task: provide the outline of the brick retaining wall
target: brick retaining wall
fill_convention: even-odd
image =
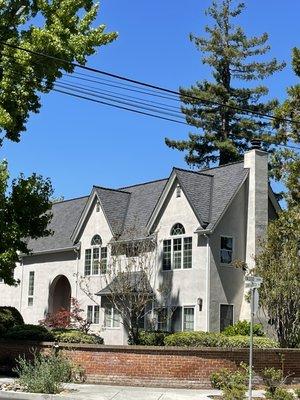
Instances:
[[[145,386],[192,387],[197,388],[210,386],[209,379],[211,373],[223,367],[234,369],[242,362],[248,363],[249,349],[192,348],[129,346],[85,345],[60,343],[61,350],[77,364],[81,365],[85,370],[87,381],[98,383]],[[285,374],[292,374],[298,381],[300,377],[300,349],[256,349],[254,353],[254,367],[257,372],[266,367],[283,368]],[[0,365],[20,354],[30,354],[30,349],[35,348],[44,351],[49,351],[53,345],[52,343],[14,343],[0,342]]]

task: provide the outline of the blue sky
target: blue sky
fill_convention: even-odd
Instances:
[[[31,116],[26,133],[22,135],[20,144],[6,141],[1,150],[3,158],[8,160],[12,178],[17,176],[20,171],[27,175],[36,172],[51,178],[57,196],[68,198],[81,196],[89,193],[93,184],[109,187],[119,187],[150,180],[159,179],[168,176],[173,166],[186,167],[183,153],[169,149],[164,143],[164,137],[183,139],[188,135],[189,127],[149,118],[83,101],[57,93],[52,93],[42,97],[42,108],[39,114]],[[208,21],[203,12],[208,6],[211,0],[148,0],[101,0],[101,7],[97,22],[107,24],[107,31],[119,31],[119,38],[113,43],[100,49],[98,53],[89,59],[88,65],[104,70],[136,79],[149,82],[176,90],[180,86],[187,86],[198,80],[209,77],[209,69],[201,64],[200,55],[188,38],[189,33],[204,34],[204,26]],[[291,48],[299,45],[299,26],[300,2],[293,0],[278,1],[260,0],[246,0],[247,9],[238,21],[249,34],[269,33],[271,49],[270,56],[286,61],[288,65],[286,69],[266,81],[272,97],[285,98],[285,88],[297,81],[290,67]]]

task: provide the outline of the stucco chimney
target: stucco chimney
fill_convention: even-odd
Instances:
[[[248,189],[248,202],[246,242],[246,262],[249,269],[254,268],[255,264],[254,256],[259,253],[260,242],[264,237],[266,232],[268,221],[268,153],[262,150],[261,149],[259,140],[252,141],[252,147],[244,156],[244,168],[249,168]],[[243,301],[240,319],[250,319],[250,307],[247,302]]]

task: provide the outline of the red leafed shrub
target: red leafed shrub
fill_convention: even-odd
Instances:
[[[71,306],[69,311],[63,308],[52,314],[47,314],[45,318],[39,321],[40,325],[50,328],[76,328],[86,333],[89,331],[90,325],[91,323],[82,317],[81,314],[84,310],[80,308],[78,300],[74,298],[71,298]]]

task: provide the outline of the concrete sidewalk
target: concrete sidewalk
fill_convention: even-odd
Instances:
[[[0,391],[0,400],[4,399],[27,400],[46,400],[57,399],[92,400],[209,400],[211,395],[216,395],[220,394],[220,391],[211,389],[177,389],[159,388],[139,387],[117,386],[82,384],[66,384],[65,387],[67,391],[60,395],[52,395],[34,394],[15,392],[8,392]],[[262,393],[258,391],[254,391],[253,396],[261,396]],[[10,379],[0,379],[0,384],[6,382],[10,382]]]

